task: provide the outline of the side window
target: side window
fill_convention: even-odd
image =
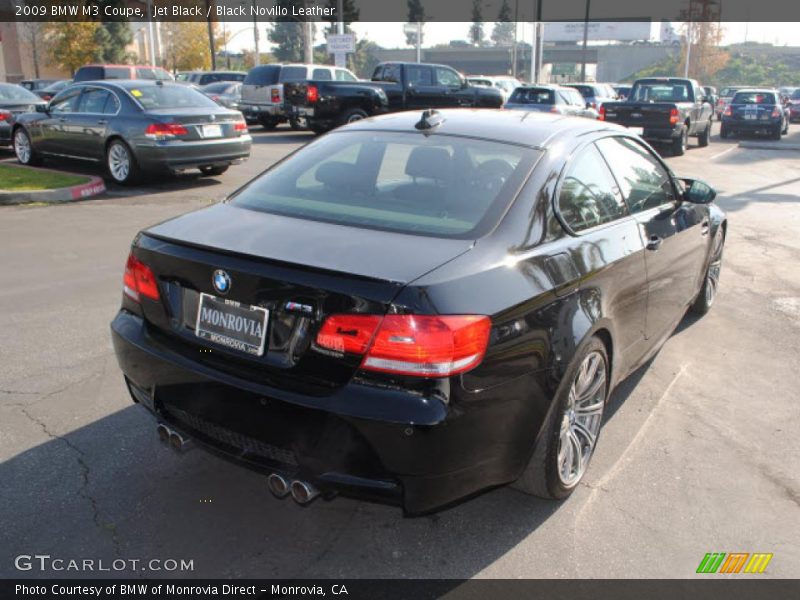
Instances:
[[[108,93],[107,99],[103,108],[103,114],[110,115],[116,114],[120,108],[120,102],[116,95],[112,93]]]
[[[63,114],[76,112],[79,97],[81,90],[73,90],[62,97],[56,97],[50,106],[50,112],[53,113]]]
[[[577,232],[618,219],[626,215],[626,209],[623,201],[615,191],[616,184],[603,159],[593,145],[582,150],[578,156],[572,160],[561,184],[557,202],[559,212],[566,223],[573,231]]]
[[[597,144],[612,170],[631,213],[638,213],[676,200],[670,175],[648,149],[629,138],[619,137],[611,137],[600,140]]]
[[[400,83],[401,79],[400,66],[393,64],[389,64],[384,66],[381,80],[388,82]]]
[[[436,76],[436,83],[439,85],[451,87],[460,87],[461,83],[461,79],[456,72],[446,68],[437,67],[435,70]]]
[[[327,81],[332,79],[330,70],[325,68],[315,68],[312,73],[312,80],[322,80]]]
[[[80,113],[103,114],[105,105],[108,99],[111,94],[106,90],[97,88],[89,88],[84,90],[83,94],[80,97],[79,104],[77,110]]]
[[[357,81],[357,78],[349,71],[345,69],[335,69],[335,77],[337,81]]]
[[[432,75],[430,67],[420,66],[408,66],[406,70],[409,85],[418,86],[428,86],[432,85]]]

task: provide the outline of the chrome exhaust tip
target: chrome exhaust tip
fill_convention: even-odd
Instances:
[[[165,443],[169,443],[170,432],[169,428],[162,423],[157,424],[157,431],[160,441]]]
[[[310,502],[319,495],[320,492],[312,485],[306,482],[298,480],[296,480],[291,483],[291,493],[294,500],[298,503],[302,505],[308,504]]]
[[[273,495],[279,498],[285,498],[290,492],[290,484],[284,477],[276,473],[269,474],[269,476],[267,481],[269,489]]]
[[[185,438],[177,432],[171,431],[169,438],[169,445],[177,452],[182,452],[188,449],[191,441],[189,438]]]

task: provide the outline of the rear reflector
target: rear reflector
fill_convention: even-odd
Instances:
[[[123,293],[135,301],[140,303],[140,297],[144,296],[154,300],[160,299],[156,278],[151,269],[137,258],[131,253],[128,258],[125,269],[123,281]]]
[[[408,315],[387,315],[383,318],[375,315],[332,315],[324,323],[317,337],[317,345],[341,352],[364,354],[361,369],[397,374],[426,377],[445,377],[468,371],[480,363],[486,351],[491,325],[490,319],[485,316],[463,315],[456,316]]]

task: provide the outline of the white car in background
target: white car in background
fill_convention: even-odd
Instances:
[[[516,88],[522,85],[520,81],[515,78],[507,76],[495,76],[475,75],[473,76],[468,76],[467,80],[470,85],[482,87],[492,87],[500,90],[503,95],[504,104]]]

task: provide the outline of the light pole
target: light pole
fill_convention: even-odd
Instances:
[[[689,78],[690,64],[691,53],[692,43],[692,22],[690,19],[687,23],[686,46],[687,46],[686,55],[686,60],[685,67],[684,78]]]
[[[587,52],[588,32],[590,9],[590,0],[586,0],[586,4],[584,24],[583,45],[582,53],[581,76],[581,81],[586,82],[586,72]]]

